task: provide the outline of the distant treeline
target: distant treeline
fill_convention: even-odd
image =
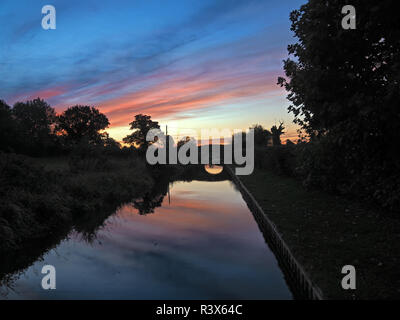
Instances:
[[[120,149],[120,144],[109,136],[106,132],[101,132],[110,125],[107,117],[94,107],[77,105],[69,108],[61,114],[57,115],[54,109],[42,99],[38,98],[30,101],[15,103],[13,107],[8,106],[4,101],[0,100],[0,151],[12,152],[34,156],[43,156],[67,153],[71,151],[74,147],[82,143],[102,146],[109,149]]]

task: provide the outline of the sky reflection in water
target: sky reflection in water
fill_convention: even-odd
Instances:
[[[229,181],[213,182],[192,181],[192,182],[175,182],[171,187],[171,204],[165,196],[162,206],[155,209],[154,213],[140,216],[136,209],[129,205],[124,206],[106,221],[105,227],[98,231],[96,239],[90,244],[85,241],[76,233],[45,255],[42,261],[38,261],[32,266],[15,282],[14,291],[10,291],[5,298],[50,299],[220,299],[291,299],[292,297],[274,256],[266,244],[252,216],[240,194]],[[57,272],[57,289],[48,291],[41,289],[41,267],[46,264],[55,265]]]

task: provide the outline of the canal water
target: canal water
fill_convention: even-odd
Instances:
[[[292,299],[292,295],[287,285],[274,255],[270,250],[240,193],[229,179],[224,181],[195,181],[187,182],[179,181],[170,184],[168,194],[161,194],[150,199],[141,199],[124,205],[108,218],[90,239],[75,231],[26,269],[11,277],[12,281],[0,287],[0,299]],[[43,290],[40,283],[45,275],[41,272],[43,265],[53,265],[56,270],[56,290]]]

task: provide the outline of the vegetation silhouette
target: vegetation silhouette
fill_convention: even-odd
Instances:
[[[154,213],[154,209],[161,206],[166,195],[168,191],[168,186],[170,182],[167,180],[162,181],[157,181],[157,183],[150,192],[148,192],[143,196],[132,201],[132,206],[138,210],[138,214],[143,215]]]
[[[124,143],[134,146],[140,150],[140,151],[145,152],[150,144],[154,142],[146,140],[147,133],[152,129],[160,129],[158,122],[151,120],[151,116],[141,114],[135,115],[135,120],[130,123],[130,130],[134,130],[134,132],[123,139]]]
[[[58,118],[57,127],[57,131],[67,138],[67,140],[75,144],[79,143],[82,139],[86,139],[88,144],[101,144],[103,136],[100,132],[109,126],[109,121],[105,115],[99,112],[99,110],[93,107],[77,105],[78,106],[71,107],[64,111]],[[106,139],[110,139],[108,135]]]
[[[16,127],[13,121],[11,108],[2,100],[0,100],[0,150],[7,151],[12,151],[15,145]]]
[[[357,25],[355,30],[345,30],[339,25],[343,17],[340,9],[343,5],[340,0],[325,2],[310,0],[298,10],[293,11],[290,16],[292,30],[299,41],[288,46],[288,53],[297,59],[289,58],[283,62],[286,78],[280,77],[277,82],[288,91],[289,110],[295,117],[295,122],[301,126],[301,136],[308,138],[299,147],[296,153],[298,168],[297,172],[306,186],[322,188],[335,192],[347,194],[374,201],[378,204],[394,211],[400,210],[400,164],[396,145],[400,138],[398,127],[399,119],[400,83],[399,79],[400,69],[400,21],[396,12],[393,8],[395,1],[376,2],[371,0],[356,0],[351,3],[357,10]]]
[[[271,128],[272,141],[274,146],[278,146],[281,145],[281,136],[285,133],[284,130],[283,122],[280,122],[279,126],[273,125]]]
[[[255,146],[259,146],[266,147],[270,143],[271,137],[272,136],[271,132],[266,129],[261,125],[260,124],[256,124],[249,128],[254,130],[254,142]]]

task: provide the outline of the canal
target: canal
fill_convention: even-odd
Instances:
[[[89,236],[73,230],[53,248],[47,251],[27,268],[10,276],[10,280],[0,286],[0,299],[292,299],[292,295],[277,262],[240,193],[229,179],[218,181],[177,181],[168,184],[168,192],[162,192],[123,205]],[[43,265],[53,265],[56,270],[56,290],[43,290],[41,286],[43,276],[41,272]]]

